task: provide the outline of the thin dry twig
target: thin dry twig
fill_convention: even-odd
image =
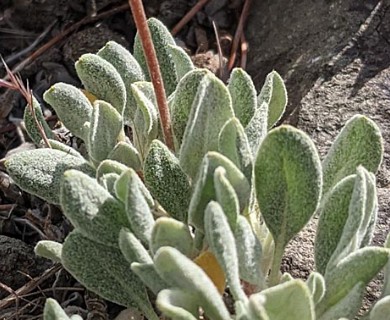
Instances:
[[[247,62],[248,48],[248,43],[246,40],[245,35],[246,34],[242,33],[241,38],[241,57],[240,66],[242,69],[246,69]]]
[[[191,10],[187,12],[187,13],[174,27],[171,31],[172,35],[175,36],[190,20],[194,17],[196,13],[200,11],[201,9],[209,0],[199,0],[191,9]]]
[[[2,80],[2,84],[3,82],[7,86],[9,83],[13,85],[12,88],[8,89],[16,90],[24,97],[27,102],[27,105],[33,117],[35,124],[39,130],[40,134],[46,145],[46,147],[51,148],[50,144],[41,123],[39,122],[35,113],[35,110],[33,106],[33,101],[32,90],[30,90],[28,84],[25,86],[21,78],[11,71],[8,66],[2,58],[3,64],[6,70],[7,76],[10,81]]]
[[[29,56],[13,68],[12,72],[15,73],[19,72],[27,65],[33,61],[46,51],[52,47],[71,33],[75,31],[84,25],[97,21],[115,14],[122,11],[127,10],[129,6],[128,4],[125,4],[103,12],[92,17],[86,17],[77,22],[73,24],[62,32],[43,45],[35,51]],[[8,80],[8,77],[5,77],[4,80]]]
[[[231,51],[227,66],[229,72],[233,69],[236,58],[238,48],[243,32],[244,27],[249,13],[250,6],[252,2],[252,0],[246,0],[243,7],[239,20],[239,21],[234,37],[231,49]]]
[[[213,19],[212,23],[216,39],[217,47],[218,50],[219,64],[218,74],[219,78],[225,81],[225,64],[223,58],[224,58],[222,52],[220,41],[219,33],[215,22]]]
[[[141,0],[129,0],[129,3],[142,45],[145,55],[149,71],[156,96],[161,124],[164,137],[165,143],[169,149],[174,150],[173,136],[172,135],[170,114],[165,91],[160,69],[150,32],[147,22],[143,5]]]
[[[52,267],[48,269],[40,276],[34,278],[17,290],[15,291],[10,288],[8,289],[10,289],[12,293],[6,297],[0,300],[0,310],[7,307],[13,303],[15,302],[18,303],[19,299],[22,299],[22,296],[29,293],[42,283],[44,281],[49,278],[62,268],[61,264],[57,264]],[[0,286],[2,285],[0,282]]]

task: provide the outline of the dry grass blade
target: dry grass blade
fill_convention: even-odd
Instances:
[[[33,118],[42,138],[45,143],[46,147],[51,148],[50,144],[43,128],[41,124],[37,119],[33,105],[32,90],[30,90],[28,84],[25,86],[21,78],[11,71],[8,66],[2,58],[2,62],[6,70],[7,76],[9,81],[3,80],[1,81],[13,86],[8,88],[18,91],[24,98],[27,102],[27,106],[32,114]]]

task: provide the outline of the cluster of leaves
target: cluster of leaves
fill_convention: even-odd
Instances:
[[[322,163],[311,139],[302,131],[286,125],[272,129],[283,113],[287,102],[286,92],[282,79],[275,71],[269,74],[259,95],[247,73],[240,69],[233,70],[227,86],[207,70],[195,68],[186,53],[177,46],[166,28],[154,18],[149,23],[169,99],[175,150],[169,150],[163,142],[154,92],[138,36],[135,41],[134,56],[118,44],[110,42],[96,54],[84,54],[75,65],[84,90],[62,83],[56,84],[44,94],[44,100],[53,107],[64,125],[86,144],[86,157],[56,140],[43,118],[38,103],[34,101],[35,112],[48,137],[51,148],[41,148],[16,154],[6,161],[7,171],[21,188],[61,207],[74,228],[63,244],[42,240],[36,247],[36,253],[58,262],[86,287],[109,300],[125,306],[139,308],[149,320],[159,319],[159,312],[172,319],[197,320],[202,312],[212,320],[288,319],[293,320],[353,318],[359,309],[366,284],[386,265],[385,284],[382,297],[365,317],[371,320],[386,319],[390,311],[390,239],[384,248],[369,246],[377,214],[377,199],[374,174],[380,165],[383,151],[381,134],[375,123],[363,116],[358,115],[349,120],[336,139]],[[280,264],[286,245],[304,227],[315,213],[319,216],[315,248],[316,269],[305,282],[280,273]],[[68,319],[55,300],[48,299],[45,310],[45,319]],[[27,108],[24,120],[30,137],[39,146],[43,142]],[[220,295],[229,286],[234,302],[234,315],[229,312]],[[125,124],[132,128],[132,142],[124,133]]]

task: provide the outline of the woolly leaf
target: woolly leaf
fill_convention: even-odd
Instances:
[[[356,115],[347,122],[337,137],[322,163],[324,182],[323,190],[325,195],[338,181],[347,176],[355,173],[357,167],[361,165],[366,168],[369,172],[376,172],[381,162],[383,153],[383,143],[380,130],[374,122],[366,117],[361,115]]]
[[[113,65],[98,55],[87,53],[89,54],[83,54],[75,64],[76,72],[85,88],[88,91],[98,98],[105,101],[113,106],[121,116],[123,113],[126,102],[126,88],[120,75]]]
[[[285,282],[276,286],[266,289],[259,293],[252,295],[251,300],[258,296],[262,298],[264,309],[271,320],[283,320],[287,319],[292,320],[315,320],[314,304],[307,286],[302,280],[297,280],[293,279],[293,280]]]
[[[150,248],[153,253],[156,253],[159,248],[165,246],[169,246],[175,248],[185,255],[189,257],[193,256],[194,246],[193,239],[189,229],[187,225],[181,222],[174,219],[165,217],[160,217],[156,222],[153,228],[151,238]]]
[[[242,212],[247,205],[250,193],[250,186],[247,180],[241,171],[228,159],[224,156],[216,152],[208,152],[202,162],[189,207],[189,223],[193,225],[200,230],[204,230],[204,211],[206,207],[211,200],[216,200],[216,194],[214,186],[214,171],[221,166],[226,170],[226,177],[234,189],[238,199],[240,207],[240,212]]]
[[[89,155],[94,161],[98,163],[106,159],[115,146],[119,135],[122,130],[122,117],[110,104],[100,100],[95,101],[91,118],[91,125],[89,133],[89,139],[87,143]]]
[[[371,310],[369,319],[372,320],[387,320],[389,319],[390,311],[390,296],[387,296],[383,298],[376,302],[372,310]]]
[[[29,106],[26,106],[24,110],[24,122],[26,130],[28,135],[37,146],[43,138],[37,126],[37,124],[31,111]],[[45,120],[41,107],[39,103],[33,95],[32,100],[32,106],[31,106],[34,111],[35,116],[38,122],[42,127],[45,134],[47,138],[52,139],[56,139],[52,131]]]
[[[71,132],[85,141],[88,139],[89,128],[88,124],[91,118],[93,108],[89,100],[81,90],[69,84],[63,83],[56,83],[45,92],[43,96],[44,100],[55,110],[58,117]]]
[[[37,244],[34,249],[35,254],[44,257],[53,261],[54,262],[61,262],[61,258],[62,244],[54,241],[42,240],[37,243]]]
[[[133,178],[138,180],[138,185],[141,189],[141,191],[144,197],[150,208],[153,208],[155,205],[154,201],[150,193],[143,183],[142,182],[139,177],[136,177],[137,174],[135,173],[133,169],[128,168],[127,170],[123,172],[117,181],[116,180],[115,189],[116,197],[122,201],[124,204],[126,201],[126,199],[128,191],[128,186],[130,182]]]
[[[337,247],[342,235],[344,227],[348,218],[349,210],[349,206],[351,201],[356,175],[352,175],[343,179],[332,188],[326,201],[321,207],[319,213],[319,219],[315,242],[315,260],[316,270],[322,274],[325,274],[328,263]]]
[[[249,145],[252,151],[252,155],[255,156],[258,152],[259,147],[261,143],[265,137],[267,133],[268,127],[267,129],[268,109],[268,104],[264,102],[256,109],[254,115],[248,124],[245,129],[246,134],[248,139]]]
[[[152,258],[148,252],[142,244],[130,230],[126,228],[121,228],[119,235],[119,247],[123,255],[130,265],[134,262],[145,263],[147,264],[152,263]]]
[[[176,75],[179,82],[186,74],[194,69],[194,66],[190,57],[182,48],[176,45],[168,45],[168,49],[170,50],[170,53],[174,62],[176,73]]]
[[[198,90],[193,103],[188,122],[184,135],[180,151],[180,163],[185,172],[192,178],[194,178],[199,169],[199,166],[205,154],[209,151],[218,150],[218,137],[221,129],[228,119],[234,116],[229,93],[224,84],[214,75],[208,73],[200,83]]]
[[[316,309],[317,317],[320,320],[332,320],[336,319],[343,320],[354,319],[359,309],[360,309],[365,287],[364,283],[359,282],[349,291],[347,295],[334,305],[328,308],[324,313],[319,313],[322,312],[318,307],[318,305]]]
[[[252,229],[248,221],[244,216],[240,215],[237,220],[237,225],[234,234],[236,244],[239,266],[240,278],[248,282],[261,288],[266,288],[265,279],[261,268],[262,250],[261,243]]]
[[[149,146],[152,141],[158,137],[158,111],[153,87],[150,82],[138,82],[131,85],[131,89],[138,107],[135,114],[134,127],[134,132],[133,130],[135,147],[139,150],[143,158],[147,152]]]
[[[48,139],[49,144],[52,149],[58,150],[71,155],[79,158],[84,159],[84,158],[78,151],[71,147],[63,143],[56,140],[50,139]],[[45,142],[42,140],[41,140],[39,145],[43,148],[46,148]]]
[[[277,246],[284,248],[288,241],[304,227],[315,211],[321,195],[322,178],[321,173],[321,166],[318,154],[313,143],[308,136],[301,131],[289,126],[282,126],[271,131],[263,141],[257,156],[255,167],[255,178],[256,192],[260,210],[267,226],[270,230]]]
[[[154,197],[170,215],[179,220],[183,221],[187,221],[187,214],[191,193],[191,186],[188,178],[180,166],[179,161],[175,156],[163,143],[158,140],[154,140],[151,145],[144,164],[144,177],[146,185]]]
[[[206,208],[205,215],[205,232],[207,241],[211,249],[224,271],[231,292],[235,300],[241,300],[242,302],[246,302],[247,298],[243,290],[242,291],[239,275],[239,266],[234,236],[224,213],[219,203],[214,201],[211,201]]]
[[[65,172],[64,176],[62,180],[60,196],[61,204],[64,214],[71,222],[86,237],[92,240],[105,245],[118,248],[118,238],[121,228],[125,226],[129,227],[126,216],[123,204],[111,196],[107,190],[98,184],[96,180],[76,170],[70,170]]]
[[[114,173],[120,175],[129,169],[127,166],[117,161],[106,159],[108,160],[103,160],[99,165],[96,172],[96,179],[99,180],[106,175]]]
[[[217,202],[220,204],[225,214],[229,224],[230,228],[234,231],[236,227],[237,219],[240,212],[239,201],[237,196],[233,187],[230,183],[226,176],[226,170],[222,167],[218,167],[214,173],[214,184]]]
[[[152,292],[156,295],[162,290],[168,287],[167,283],[163,280],[161,278],[156,271],[153,263],[141,263],[135,262],[131,264],[131,269],[142,281],[148,288],[152,290]]]
[[[16,153],[4,163],[9,174],[22,190],[37,196],[45,200],[50,203],[59,204],[60,184],[61,177],[66,170],[73,169],[79,170],[89,175],[94,175],[94,169],[83,159],[71,155],[58,150],[50,149],[37,149]]]
[[[268,112],[268,129],[274,126],[284,113],[287,102],[287,93],[282,77],[275,71],[273,71],[267,75],[265,82],[257,99],[259,107],[265,102],[269,105]]]
[[[108,62],[112,64],[120,75],[122,79],[126,89],[126,105],[123,114],[124,119],[127,124],[131,123],[133,121],[137,107],[132,91],[130,89],[131,84],[138,81],[144,81],[145,77],[141,68],[137,61],[128,50],[119,44],[113,41],[109,41],[103,48],[98,51],[97,55],[108,61]]]
[[[175,248],[167,247],[162,247],[157,252],[154,259],[155,268],[162,278],[172,287],[181,289],[186,292],[191,292],[194,297],[193,302],[202,307],[208,317],[214,320],[226,320],[231,319],[223,301],[216,288],[209,278],[202,269]]]
[[[171,53],[170,45],[175,45],[175,42],[169,30],[158,20],[154,18],[150,18],[147,22],[149,28],[159,64],[165,89],[168,96],[175,90],[178,80],[175,67],[175,61]],[[145,74],[148,81],[150,78],[149,71],[146,62],[141,42],[137,32],[134,42],[134,56],[139,63]]]
[[[390,258],[384,270],[384,283],[382,292],[382,296],[386,296],[389,295],[390,297]],[[384,247],[388,249],[390,249],[390,232],[387,236],[387,238]]]
[[[206,75],[210,73],[207,69],[196,69],[191,71],[182,78],[178,84],[176,90],[173,95],[172,101],[170,103],[172,127],[173,132],[175,140],[175,145],[177,150],[179,150],[181,145],[184,134],[188,121],[192,106],[198,91],[198,88],[202,80]]]
[[[138,176],[134,171],[130,169],[127,174],[127,194],[125,200],[126,213],[132,229],[137,238],[141,240],[145,244],[149,243],[154,223],[154,218],[147,201],[144,195],[144,186],[142,182]]]
[[[45,304],[43,314],[43,319],[46,320],[70,320],[70,319],[62,308],[56,300],[51,298],[47,298]]]
[[[341,301],[354,287],[360,283],[362,283],[361,289],[364,290],[365,285],[381,270],[388,261],[390,254],[390,250],[384,248],[374,247],[365,247],[352,253],[342,260],[332,269],[328,271],[325,277],[326,287],[325,294],[317,306],[317,310],[319,317],[327,310]],[[350,315],[344,315],[348,317]]]
[[[219,152],[227,157],[242,171],[250,182],[252,178],[253,163],[253,159],[251,150],[248,139],[244,130],[240,122],[237,118],[233,118],[227,121],[221,130],[219,137],[219,144],[218,148]]]
[[[166,316],[173,320],[198,320],[198,306],[194,302],[195,298],[193,294],[187,291],[176,288],[162,290],[157,297],[156,303],[158,307],[164,314]]]
[[[252,118],[257,107],[257,103],[256,90],[252,80],[250,76],[243,69],[239,68],[235,68],[232,72],[229,79],[228,83],[228,87],[230,94],[232,98],[232,103],[235,115],[239,120],[244,127],[248,125],[248,124]]]
[[[307,285],[311,293],[312,298],[315,304],[316,304],[322,299],[324,295],[326,290],[325,285],[325,281],[323,277],[320,273],[316,272],[312,272],[306,282]]]
[[[98,294],[108,300],[127,307],[136,307],[140,309],[148,319],[155,320],[159,319],[150,303],[145,289],[139,278],[129,270],[128,264],[118,249],[97,243],[85,237],[78,231],[74,229],[67,237],[63,245],[62,256],[62,262],[65,269],[69,272],[81,283],[88,289]]]
[[[120,141],[115,146],[108,156],[109,159],[114,160],[123,164],[135,170],[136,171],[140,171],[142,168],[142,166],[139,152],[137,150],[130,142],[126,142]]]
[[[351,181],[348,185],[340,183],[350,181],[350,179],[345,178],[330,191],[328,199],[323,205],[321,209],[322,211],[317,234],[316,247],[316,259],[318,262],[320,272],[325,272],[324,266],[326,270],[331,269],[342,259],[354,251],[362,247],[362,242],[366,236],[372,217],[375,212],[376,195],[375,190],[375,183],[369,173],[362,167],[358,167],[357,173],[354,177],[354,185],[351,191]],[[345,186],[344,190],[338,186]]]

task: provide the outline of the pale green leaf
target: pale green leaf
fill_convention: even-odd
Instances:
[[[370,313],[370,320],[390,320],[390,296],[386,296],[378,301],[379,302],[376,302],[371,312]]]
[[[259,296],[263,298],[263,306],[270,320],[315,320],[314,304],[309,290],[305,283],[301,280],[291,280],[264,290],[260,293],[255,294],[251,297],[251,301],[255,296]]]
[[[168,96],[175,90],[178,80],[175,68],[175,63],[169,45],[175,45],[175,42],[169,30],[158,20],[154,18],[150,18],[147,22],[149,28],[159,64],[165,89]],[[134,56],[139,63],[145,74],[148,81],[150,77],[141,42],[137,32],[134,42]]]
[[[58,117],[62,121],[66,128],[70,130],[72,134],[86,141],[88,138],[89,128],[88,123],[90,120],[93,108],[91,103],[83,92],[79,89],[69,84],[63,83],[56,83],[45,92],[43,96],[44,100],[55,110]]]
[[[235,68],[231,73],[230,78],[228,82],[228,87],[230,94],[232,98],[232,103],[235,115],[239,120],[241,122],[242,126],[246,127],[252,118],[254,114],[257,107],[257,103],[256,90],[252,80],[248,73],[246,73],[243,69],[239,68]]]
[[[214,183],[216,198],[217,201],[221,206],[224,212],[230,227],[234,231],[236,229],[237,219],[240,213],[239,201],[236,193],[233,187],[226,176],[226,170],[222,167],[218,167],[214,173]]]
[[[151,238],[150,248],[153,253],[156,253],[159,248],[165,246],[169,246],[175,248],[188,257],[192,257],[194,251],[194,247],[193,238],[189,229],[188,225],[174,219],[165,217],[160,217],[156,222],[153,228]]]
[[[126,104],[126,88],[120,75],[113,65],[98,55],[88,53],[81,56],[75,65],[76,71],[82,83],[87,91],[91,93],[99,99],[103,100],[112,105],[117,110],[120,115],[122,115]]]
[[[237,118],[232,118],[226,122],[222,129],[219,135],[219,143],[218,148],[219,152],[229,158],[244,174],[247,177],[248,181],[252,181],[253,167],[253,162],[252,151],[245,131],[240,122]]]
[[[170,53],[174,62],[176,74],[178,81],[180,81],[186,74],[194,69],[194,66],[190,57],[182,48],[176,45],[168,45],[168,49],[170,50]]]
[[[150,255],[146,249],[133,233],[127,228],[121,228],[119,235],[119,247],[123,255],[130,265],[134,262],[143,263],[147,264],[152,263],[152,259]]]
[[[257,99],[259,108],[264,102],[269,105],[268,112],[268,129],[274,126],[284,113],[287,102],[287,93],[282,77],[275,71],[273,71],[267,75],[265,82]]]
[[[94,162],[98,163],[106,159],[111,151],[113,150],[117,142],[119,134],[123,129],[122,117],[110,104],[98,99],[94,104],[93,110],[90,121],[91,125],[89,133],[89,138],[87,142],[88,151],[90,156]]]
[[[248,139],[249,145],[252,151],[252,155],[255,156],[258,152],[259,147],[266,135],[268,130],[267,126],[268,112],[268,104],[264,102],[256,109],[254,115],[248,124],[245,129],[246,134]]]
[[[320,273],[316,272],[312,272],[306,282],[307,285],[311,293],[312,298],[315,304],[317,304],[323,297],[325,293],[326,288],[325,287],[325,281],[323,277]]]
[[[108,62],[112,64],[120,75],[122,79],[126,89],[126,105],[123,114],[124,119],[126,124],[130,124],[134,120],[135,113],[137,106],[132,93],[130,89],[131,84],[138,81],[144,81],[145,77],[143,72],[140,66],[137,61],[128,50],[119,44],[113,41],[109,41],[103,48],[98,51],[97,55],[108,61]]]
[[[153,263],[141,263],[135,262],[131,264],[131,269],[142,281],[152,292],[156,295],[162,290],[168,287],[167,283],[162,279],[161,278],[156,271]]]
[[[154,258],[155,267],[160,276],[170,285],[175,288],[178,288],[186,292],[191,292],[194,296],[193,303],[197,303],[205,312],[206,316],[214,320],[229,320],[231,318],[217,289],[210,279],[201,268],[175,248],[167,247],[162,247],[157,252]]]
[[[257,198],[261,212],[267,226],[270,230],[278,247],[284,247],[292,237],[300,231],[310,219],[317,207],[321,194],[322,181],[320,160],[314,145],[308,136],[301,131],[289,126],[282,126],[271,131],[262,143],[257,156],[255,167],[255,181]]]
[[[379,128],[373,121],[366,117],[361,115],[356,115],[347,122],[337,137],[322,163],[324,182],[324,186],[323,190],[325,195],[338,181],[347,176],[355,173],[357,167],[361,165],[370,172],[376,172],[382,160],[383,150],[383,143],[381,133]]]
[[[46,320],[70,320],[70,319],[65,312],[61,307],[57,301],[51,298],[47,298],[45,304],[43,314],[43,319]]]
[[[149,320],[158,320],[159,318],[155,313],[152,306],[149,301],[146,291],[140,279],[129,269],[128,264],[119,250],[115,248],[99,244],[85,237],[76,230],[74,230],[68,236],[63,244],[62,257],[62,263],[66,270],[88,289],[98,294],[108,300],[127,307],[136,307],[143,312]]]
[[[31,107],[34,111],[35,116],[36,120],[35,120],[30,108],[28,105],[25,107],[24,114],[24,119],[23,117],[25,127],[28,135],[37,146],[43,138],[39,129],[38,129],[36,121],[41,125],[45,134],[47,138],[52,139],[56,139],[52,131],[48,125],[45,119],[40,105],[36,98],[33,95],[32,100],[32,105]]]
[[[241,300],[242,302],[246,302],[247,298],[241,286],[239,274],[239,265],[237,253],[234,236],[222,208],[218,202],[212,201],[207,205],[205,212],[205,232],[206,238],[211,250],[214,254],[224,271],[231,293],[236,301]]]
[[[316,270],[322,274],[325,274],[326,268],[341,239],[344,227],[348,218],[349,210],[356,177],[356,175],[352,175],[343,179],[336,184],[329,193],[329,195],[321,207],[319,213],[319,219],[315,242],[315,260]]]
[[[182,221],[186,221],[191,192],[191,186],[188,178],[180,166],[179,161],[175,156],[163,143],[158,140],[154,140],[151,145],[144,164],[144,177],[146,185],[154,197],[171,216]]]
[[[119,233],[122,227],[130,227],[126,217],[124,205],[113,197],[104,187],[100,186],[96,180],[76,170],[70,170],[65,172],[64,176],[62,180],[60,196],[61,204],[64,214],[71,222],[86,237],[107,246],[118,247],[118,239]]]
[[[131,89],[138,107],[136,111],[133,127],[133,141],[135,146],[141,154],[141,158],[144,158],[152,141],[158,137],[159,129],[158,111],[153,87],[150,82],[136,82],[131,85]]]
[[[194,303],[195,299],[192,293],[187,291],[176,288],[172,288],[161,291],[157,297],[156,303],[159,309],[168,317],[173,320],[198,320],[198,307],[196,303]]]
[[[178,151],[182,143],[182,141],[187,124],[190,125],[188,121],[193,103],[195,99],[199,86],[202,80],[206,75],[210,73],[207,69],[195,69],[187,74],[182,78],[178,84],[175,92],[171,96],[170,106],[171,114],[172,128],[175,140],[175,146]]]
[[[244,216],[240,215],[237,220],[237,225],[234,234],[238,256],[239,266],[240,278],[248,282],[261,288],[261,289],[266,287],[264,275],[261,268],[262,250],[261,243],[252,229],[248,221]]]
[[[390,250],[378,247],[365,247],[352,253],[338,263],[333,269],[328,271],[325,277],[326,287],[326,291],[324,296],[317,306],[318,315],[322,315],[327,310],[339,303],[342,299],[346,297],[353,288],[360,283],[364,285],[360,288],[363,290],[365,285],[383,268],[388,261],[390,254]]]
[[[66,170],[75,169],[82,171],[89,175],[93,176],[95,172],[93,168],[83,159],[71,155],[58,150],[50,149],[37,149],[18,153],[10,157],[5,163],[6,168],[9,174],[20,188],[29,193],[37,196],[53,204],[59,204],[60,185],[61,177]]]
[[[191,199],[189,209],[189,223],[203,231],[204,225],[204,211],[209,202],[217,199],[214,183],[214,173],[217,167],[223,167],[226,171],[226,177],[234,189],[238,199],[240,207],[240,213],[244,210],[248,203],[250,192],[250,186],[246,178],[240,170],[226,157],[216,152],[208,152],[204,158],[200,167],[200,171],[196,180],[192,198]]]
[[[53,261],[54,262],[61,262],[61,258],[62,244],[54,241],[44,240],[40,240],[37,244],[34,249],[35,254],[39,256],[44,257]]]
[[[194,178],[199,169],[199,166],[205,154],[209,151],[214,151],[218,150],[218,136],[223,126],[228,120],[234,116],[229,93],[226,87],[215,75],[208,73],[202,80],[200,84],[192,106],[187,126],[184,135],[180,151],[180,163],[185,172],[192,178]]]
[[[108,156],[109,159],[114,160],[123,164],[135,170],[136,171],[140,171],[142,168],[141,160],[140,155],[136,148],[129,142],[127,142],[119,141],[115,146]]]

